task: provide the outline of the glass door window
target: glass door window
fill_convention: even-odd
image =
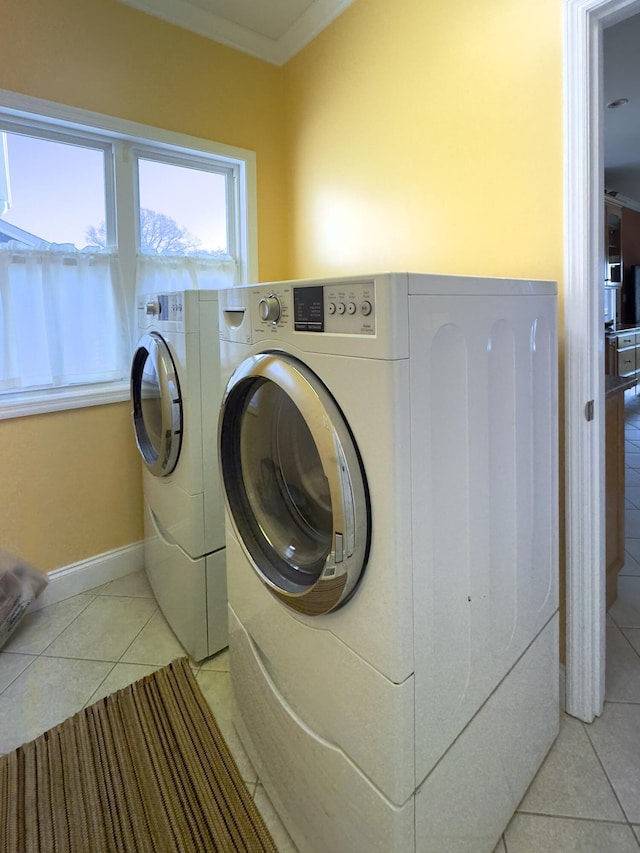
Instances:
[[[262,532],[270,547],[281,558],[281,570],[299,584],[318,579],[332,547],[332,511],[329,487],[313,437],[293,401],[273,383],[259,383],[248,395],[240,432],[239,447],[243,482],[247,485],[247,497],[251,516],[261,519]]]

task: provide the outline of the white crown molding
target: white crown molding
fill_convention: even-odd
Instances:
[[[316,0],[284,35],[278,41],[280,60],[277,64],[282,65],[288,61],[326,28],[351,4],[354,0]]]
[[[119,0],[124,3],[148,14],[194,32],[205,37],[278,66],[282,66],[323,30],[350,5],[353,0],[315,0],[285,34],[279,39],[270,38],[196,6],[186,0]]]
[[[622,194],[618,193],[614,195],[605,193],[605,199],[608,203],[612,203],[621,207],[628,208],[640,213],[640,202]]]

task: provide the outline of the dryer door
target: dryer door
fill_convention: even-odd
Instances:
[[[133,406],[132,415],[137,445],[146,467],[156,476],[167,476],[173,471],[179,458],[182,436],[182,403],[178,378],[174,362],[167,344],[157,332],[144,335],[138,342],[132,363],[131,374],[131,395]]]
[[[365,568],[370,546],[370,513],[367,486],[359,454],[345,420],[327,389],[304,364],[284,353],[265,353],[247,358],[234,373],[225,392],[219,422],[219,449],[226,503],[238,537],[260,579],[287,606],[310,615],[324,614],[344,604],[353,594]]]

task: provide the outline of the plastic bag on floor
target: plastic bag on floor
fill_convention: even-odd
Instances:
[[[45,588],[48,583],[48,577],[24,561],[0,550],[0,649],[28,610],[31,604]]]

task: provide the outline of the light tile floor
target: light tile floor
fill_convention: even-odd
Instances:
[[[626,529],[626,561],[619,575],[618,598],[607,615],[605,704],[603,714],[588,726],[566,714],[562,716],[559,736],[524,798],[494,853],[625,853],[640,850],[640,399],[632,389],[625,397]]]
[[[158,608],[144,573],[136,573],[88,592],[32,612],[25,617],[0,652],[0,755],[13,750],[85,707],[185,654],[183,649]],[[295,853],[295,848],[274,811],[236,735],[231,722],[228,654],[226,650],[199,664],[190,662],[200,687],[212,709],[222,733],[234,756],[239,769],[281,853]]]
[[[606,700],[603,715],[590,725],[563,714],[560,735],[493,853],[636,853],[640,848],[640,397],[628,393],[626,408],[626,545],[627,559],[619,577],[619,595],[607,618]],[[184,654],[156,604],[142,572],[28,614],[0,653],[0,754],[14,749],[82,708]],[[228,657],[226,650],[200,664],[191,663],[199,684],[214,713],[241,772],[282,853],[295,853],[295,848],[274,811],[233,729],[230,711]]]

